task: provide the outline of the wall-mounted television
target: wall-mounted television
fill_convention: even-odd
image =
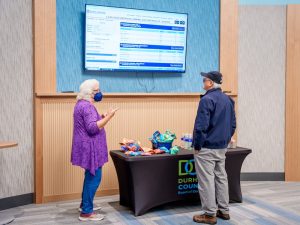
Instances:
[[[187,18],[187,13],[178,13],[122,8],[93,5],[86,5],[85,14],[85,69],[95,71],[124,71],[177,72],[181,73],[185,72],[186,66]]]

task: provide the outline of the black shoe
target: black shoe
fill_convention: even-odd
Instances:
[[[216,216],[224,220],[230,220],[230,216],[228,212],[228,214],[223,213],[219,210],[218,209]]]

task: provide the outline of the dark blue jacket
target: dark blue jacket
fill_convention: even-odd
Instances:
[[[236,127],[236,120],[234,108],[234,101],[230,97],[225,94],[219,89],[212,89],[207,91],[205,95],[201,99],[199,105],[194,127],[193,138],[193,145],[194,149],[199,150],[202,148],[217,149],[222,149],[227,147],[235,131]]]

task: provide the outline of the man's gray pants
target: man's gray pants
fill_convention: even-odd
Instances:
[[[224,213],[229,213],[229,200],[228,185],[227,174],[225,168],[225,161],[226,157],[225,154],[228,149],[209,149],[203,148],[199,151],[195,151],[194,157],[196,170],[198,181],[198,186],[201,202],[201,214],[215,216],[217,209]]]

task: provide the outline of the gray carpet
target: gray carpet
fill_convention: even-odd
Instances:
[[[145,224],[149,225],[154,224],[164,225],[177,224],[197,224],[192,221],[193,215],[197,213],[200,207],[198,203],[174,203],[155,208],[143,216],[135,217],[130,209],[119,205],[118,196],[99,197],[94,200],[96,204],[102,206],[102,210],[98,212],[105,215],[105,220],[98,222],[80,222],[78,219],[79,213],[77,209],[79,205],[79,200],[60,202],[38,205],[33,204],[6,210],[0,212],[0,216],[14,216],[15,220],[10,224],[15,225],[19,224],[26,225],[34,224],[38,225],[55,224],[82,224],[86,225],[91,224],[125,224],[136,225]],[[244,202],[240,204],[230,204],[231,221],[225,221],[218,219],[218,224],[265,225],[271,225],[276,224],[285,225],[292,224],[290,225],[300,224],[300,182],[296,183],[292,182],[242,182],[242,189]]]

